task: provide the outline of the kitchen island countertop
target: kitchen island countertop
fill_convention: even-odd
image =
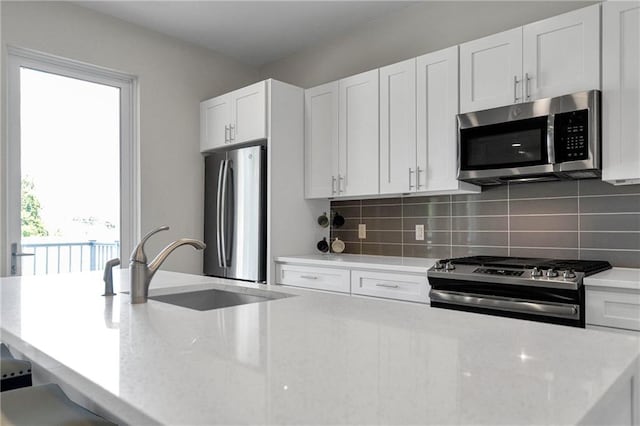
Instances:
[[[640,338],[618,334],[432,308],[426,306],[308,291],[286,287],[240,283],[247,289],[288,293],[295,297],[208,311],[196,311],[152,300],[145,304],[130,305],[128,294],[102,298],[102,273],[87,273],[0,279],[2,340],[52,373],[59,380],[85,394],[125,423],[200,424],[573,424],[597,418],[603,402],[638,376]],[[240,289],[234,281],[160,271],[151,284],[151,295],[207,288]],[[127,269],[115,273],[115,289],[128,287]]]

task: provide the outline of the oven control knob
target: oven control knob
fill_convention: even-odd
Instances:
[[[551,268],[546,271],[546,276],[550,278],[556,277],[558,276],[558,272],[555,269]]]
[[[539,268],[535,267],[534,267],[531,272],[531,276],[534,277],[538,277],[542,276],[542,272]]]
[[[444,269],[444,266],[441,261],[437,261],[434,265],[434,269],[436,270],[440,270]]]
[[[575,271],[571,269],[564,271],[563,276],[564,279],[572,279],[576,277]]]
[[[447,271],[455,270],[455,267],[453,263],[451,262],[447,262],[444,268],[445,268],[446,272]]]

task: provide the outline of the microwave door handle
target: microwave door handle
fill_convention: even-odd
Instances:
[[[548,116],[547,127],[547,152],[548,164],[554,165],[556,163],[555,154],[555,131],[554,133],[555,114],[550,112]]]

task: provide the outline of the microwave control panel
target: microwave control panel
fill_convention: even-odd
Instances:
[[[554,132],[555,158],[556,163],[569,161],[584,160],[589,158],[588,145],[588,109],[555,114],[554,123]]]

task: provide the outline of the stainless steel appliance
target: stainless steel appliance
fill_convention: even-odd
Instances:
[[[510,182],[523,182],[552,180],[594,178],[601,175],[601,134],[600,91],[594,90],[573,94],[458,115],[458,179],[480,185],[492,185]]]
[[[257,282],[266,282],[266,189],[266,148],[262,146],[252,146],[235,150],[218,152],[213,153],[205,158],[205,242],[207,246],[204,253],[204,271],[205,275]]]
[[[612,268],[607,261],[563,260],[509,257],[474,256],[468,257],[440,260],[427,273],[430,286],[430,303],[432,307],[460,310],[585,328],[585,293],[582,278]]]

